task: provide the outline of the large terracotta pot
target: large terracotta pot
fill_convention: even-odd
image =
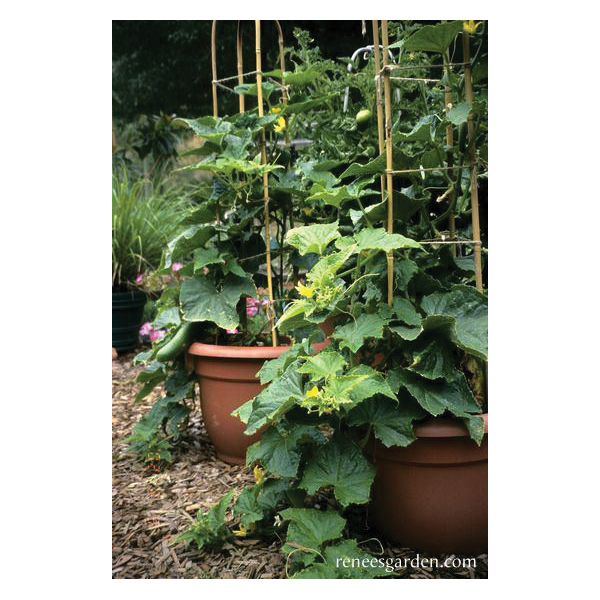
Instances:
[[[377,471],[373,489],[371,516],[374,526],[387,538],[409,548],[437,553],[449,552],[474,555],[487,550],[487,469],[488,421],[485,413],[485,435],[481,446],[477,446],[460,420],[435,418],[415,426],[416,441],[406,448],[396,447],[387,448],[378,442],[372,446],[373,459]]]
[[[188,350],[188,356],[199,381],[202,414],[207,433],[215,447],[218,458],[230,464],[245,464],[246,448],[260,439],[260,432],[251,436],[244,435],[245,425],[236,417],[231,416],[231,412],[260,393],[263,387],[256,375],[266,360],[276,358],[288,350],[290,346],[262,347],[240,347],[193,343]]]
[[[201,408],[206,429],[220,459],[230,464],[245,464],[246,449],[260,438],[261,431],[251,436],[244,435],[245,425],[236,417],[231,416],[231,412],[260,393],[265,386],[261,385],[256,375],[266,360],[277,358],[289,349],[289,346],[239,347],[194,343],[188,348],[186,360],[188,367],[198,375],[201,401]],[[313,346],[316,352],[320,352],[331,343],[331,339],[326,340]],[[333,326],[327,321],[320,326],[327,336],[332,332]]]

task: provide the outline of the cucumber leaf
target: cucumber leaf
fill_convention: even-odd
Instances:
[[[354,237],[357,243],[356,252],[373,249],[376,250],[382,250],[388,252],[396,249],[411,248],[424,249],[419,243],[411,239],[395,233],[390,234],[383,228],[369,228],[359,231]]]
[[[301,401],[303,397],[302,382],[302,375],[296,371],[301,361],[292,364],[282,376],[274,381],[257,396],[231,413],[236,416],[247,424],[245,435],[252,435],[268,423],[283,415],[297,402]]]
[[[446,118],[452,123],[457,126],[467,122],[469,114],[472,108],[471,104],[464,102],[455,106],[447,112]]]
[[[282,73],[281,69],[277,69],[263,73],[267,76],[274,77],[279,79],[284,78],[286,85],[299,86],[306,85],[315,81],[320,75],[320,71],[313,67],[308,67],[307,69],[295,72],[283,71]]]
[[[339,371],[343,369],[348,363],[339,352],[328,351],[324,351],[312,357],[309,357],[303,365],[297,369],[299,373],[306,373],[310,375],[312,380],[317,380],[323,378],[328,379],[336,376]]]
[[[382,576],[389,575],[381,564],[382,559],[377,558],[358,548],[356,539],[343,540],[325,548],[324,553],[325,563],[315,563],[293,575],[291,579],[369,579]],[[344,564],[350,565],[344,568]]]
[[[403,402],[399,404],[386,400],[372,398],[363,402],[348,414],[348,423],[355,426],[366,425],[372,426],[375,437],[381,441],[386,447],[397,446],[407,446],[416,439],[413,430],[413,421],[425,418],[427,414],[416,402],[411,403]]]
[[[293,425],[271,427],[264,432],[260,440],[248,448],[245,463],[249,466],[258,460],[269,473],[282,477],[292,478],[296,476],[300,462],[301,452],[298,446],[300,442],[309,442],[316,445],[324,442],[325,438],[316,427],[303,424],[291,424]]]
[[[376,314],[367,314],[361,313],[357,319],[341,327],[337,327],[331,337],[340,340],[340,349],[349,348],[354,354],[362,347],[365,341],[370,338],[381,338],[383,334],[383,329],[387,322]]]
[[[470,413],[480,413],[481,410],[472,393],[464,376],[461,372],[456,371],[453,380],[429,380],[399,367],[394,372],[395,376],[403,387],[415,398],[420,405],[432,415],[437,416],[448,410],[455,416],[463,417]]]
[[[416,310],[411,302],[404,298],[400,297],[394,297],[392,308],[394,316],[408,325],[417,326],[421,325],[422,318]]]
[[[167,250],[164,255],[161,267],[166,268],[170,267],[172,263],[183,259],[190,255],[194,250],[200,246],[204,246],[216,233],[215,227],[211,225],[199,224],[195,224],[187,228],[168,243]]]
[[[218,117],[210,116],[205,116],[197,119],[190,119],[178,118],[174,120],[174,124],[185,125],[190,129],[198,136],[204,139],[214,147],[221,149],[222,143],[225,136],[233,130],[233,124]]]
[[[222,289],[218,290],[205,276],[195,276],[185,280],[181,286],[180,301],[184,320],[189,321],[210,321],[225,329],[234,329],[239,326],[239,316],[237,312],[237,304],[243,296],[256,297],[257,291],[251,277],[242,278],[230,273],[225,279]]]
[[[443,339],[433,339],[431,341],[419,344],[417,348],[413,349],[412,357],[414,361],[406,368],[428,379],[436,379],[440,378],[451,379],[454,373],[455,358],[450,344]]]
[[[201,248],[197,249],[194,253],[194,270],[197,271],[208,265],[225,263],[225,259],[222,257],[222,253],[216,248],[205,248],[207,249]]]
[[[286,242],[297,249],[303,255],[310,253],[314,253],[323,254],[330,242],[340,237],[338,229],[338,221],[327,224],[319,224],[307,226],[297,227],[288,231],[285,238]]]
[[[377,174],[382,174],[385,172],[387,163],[386,154],[382,153],[377,157],[366,164],[354,163],[347,168],[339,177],[340,180],[352,176],[367,176]],[[413,158],[394,147],[392,155],[392,165],[394,170],[410,169],[413,165]]]
[[[443,53],[447,50],[450,44],[463,28],[463,21],[456,20],[451,22],[434,25],[427,25],[421,28],[411,35],[406,41],[404,45],[405,52],[428,51]]]
[[[431,317],[444,317],[453,319],[451,335],[452,340],[462,349],[482,359],[487,360],[488,351],[487,344],[488,330],[487,323],[488,319],[487,298],[475,289],[464,285],[457,285],[452,287],[451,292],[436,292],[423,298],[421,305],[424,311]]]
[[[356,444],[343,434],[336,432],[327,444],[318,450],[314,458],[306,467],[300,486],[310,494],[314,494],[319,488],[333,485],[335,498],[345,507],[351,504],[366,504],[369,500],[371,487],[375,474],[375,469],[364,457],[361,450]]]
[[[348,409],[354,407],[359,403],[366,399],[379,394],[386,396],[396,401],[396,395],[382,374],[371,367],[363,364],[348,371],[348,376],[354,376],[359,375],[366,376],[349,394],[352,401],[352,405],[348,405]]]
[[[281,549],[286,553],[291,553],[303,548],[319,552],[324,543],[341,537],[346,520],[335,511],[323,511],[307,508],[289,508],[279,512],[284,520],[289,520],[286,544]]]

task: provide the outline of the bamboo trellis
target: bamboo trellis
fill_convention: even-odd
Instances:
[[[374,19],[373,27],[375,50],[376,86],[378,103],[381,97],[381,81],[383,77],[385,113],[385,139],[387,190],[387,232],[393,233],[393,175],[439,170],[451,170],[470,167],[470,187],[473,240],[429,240],[420,242],[426,244],[450,244],[452,249],[459,244],[473,244],[476,287],[481,293],[483,289],[479,211],[477,181],[477,165],[474,134],[473,114],[469,113],[467,125],[469,148],[469,165],[453,166],[449,157],[447,167],[394,170],[393,165],[391,93],[390,79],[425,81],[423,78],[392,78],[389,73],[393,70],[404,70],[422,68],[443,68],[447,74],[453,66],[464,66],[465,99],[467,103],[473,104],[473,97],[469,41],[469,33],[463,32],[463,63],[450,63],[448,56],[444,55],[443,65],[388,65],[388,29],[386,20],[381,21],[383,52],[383,67],[379,68],[378,21]],[[391,307],[393,299],[393,256],[390,252],[387,259],[388,303]],[[455,236],[454,212],[450,210],[449,221],[450,238]],[[449,110],[449,104],[452,99],[450,89],[446,85],[445,94],[445,109]],[[453,141],[453,132],[450,125],[446,132],[446,141],[450,146]],[[377,110],[378,130],[381,134],[383,127],[381,110]],[[454,198],[450,195],[448,199],[451,207]]]
[[[377,111],[378,137],[379,155],[383,154],[384,148],[383,113],[381,87],[379,77],[376,80],[376,97]],[[377,21],[373,21],[374,54],[375,66],[376,73],[379,73],[381,67],[380,64],[380,56],[379,35]],[[385,177],[381,175],[380,180],[382,203],[385,199]]]
[[[217,79],[216,20],[213,19],[211,37],[212,88],[213,102],[213,116],[218,117],[218,98],[217,91],[218,87],[224,87],[221,82],[237,78],[239,85],[243,84],[245,76],[256,75],[256,80],[258,103],[258,114],[260,118],[264,115],[262,88],[261,31],[261,20],[255,20],[255,40],[256,70],[244,74],[243,67],[242,38],[241,21],[238,21],[236,40],[237,70],[237,76]],[[272,345],[277,346],[277,332],[275,322],[275,316],[271,258],[271,245],[268,178],[268,173],[263,174],[265,234],[267,273],[269,304],[269,317],[272,335]],[[288,95],[285,83],[285,65],[283,33],[279,21],[275,20],[278,32],[278,41],[280,58],[282,103],[287,105]],[[261,164],[267,164],[265,132],[261,131],[260,147],[261,151]],[[244,94],[239,95],[239,110],[241,114],[245,111],[245,103]],[[287,127],[286,129],[286,142],[287,140]]]
[[[474,251],[474,255],[476,282],[477,290],[483,291],[480,232],[479,213],[477,181],[477,167],[474,134],[473,114],[471,111],[468,116],[467,125],[471,173],[471,196],[473,239],[475,244]],[[467,103],[473,104],[472,78],[470,60],[470,54],[469,33],[463,32],[463,54],[465,63],[464,74],[465,96]]]
[[[385,73],[384,82],[385,124],[386,154],[386,166],[388,198],[387,225],[387,231],[389,234],[393,233],[393,159],[392,134],[391,86],[389,76],[389,69],[386,69],[389,61],[388,52],[389,45],[388,36],[387,20],[383,20],[382,25],[383,59],[383,68]],[[387,255],[387,273],[388,291],[387,298],[388,304],[391,308],[393,301],[393,252],[389,251]]]
[[[243,51],[242,21],[238,21],[236,40],[237,75],[229,77],[217,78],[217,71],[216,21],[213,19],[211,35],[211,48],[212,82],[213,116],[218,116],[218,87],[231,91],[234,91],[222,83],[226,81],[237,79],[239,85],[244,84],[244,77],[252,75],[259,75],[257,70],[246,72],[243,69]],[[275,20],[278,32],[278,40],[280,64],[280,68],[283,74],[285,71],[284,43],[283,32],[279,22]],[[284,77],[282,77],[280,86],[282,91],[282,102],[287,105],[288,99],[288,93]],[[239,94],[239,109],[240,113],[245,112],[245,98],[244,94]]]
[[[450,79],[450,69],[449,65],[450,61],[448,48],[443,55],[444,69],[447,81],[445,87],[444,95],[445,111],[448,112],[451,110],[452,102],[452,91],[449,83]],[[454,136],[452,124],[448,124],[446,131],[446,143],[448,150],[446,158],[449,168],[453,166],[453,158],[451,150],[453,144]],[[448,221],[448,225],[450,236],[454,237],[456,232],[455,219],[455,215],[453,210],[451,210]],[[451,191],[448,198],[448,203],[452,208],[454,201],[454,191]],[[452,256],[456,258],[456,249],[454,245],[451,248]],[[448,175],[452,178],[453,174],[453,168]]]

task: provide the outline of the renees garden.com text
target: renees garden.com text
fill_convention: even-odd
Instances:
[[[411,559],[402,557],[396,558],[361,558],[363,559],[345,557],[336,559],[336,566],[347,568],[384,568],[388,573],[409,567],[416,568],[428,567],[429,568],[476,568],[477,562],[476,558],[464,558],[451,556],[441,560],[435,557],[430,558],[417,555]]]

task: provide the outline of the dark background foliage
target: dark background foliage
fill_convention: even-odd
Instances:
[[[205,114],[212,114],[210,41],[212,21],[113,21],[112,57],[113,61],[113,116],[117,121],[128,120],[139,114],[176,114],[182,117],[195,117]],[[297,27],[309,31],[325,58],[349,57],[357,48],[373,43],[371,21],[366,22],[367,36],[362,36],[362,22],[358,20],[326,21],[285,21],[281,20],[285,46],[295,45],[293,30]],[[237,21],[219,21],[217,25],[218,78],[236,75],[236,41]],[[279,67],[277,27],[273,21],[261,21],[263,64],[264,71]],[[244,71],[253,71],[255,67],[254,22],[243,20],[244,50]],[[236,98],[231,94],[219,91],[224,103],[223,112],[231,114],[237,105]],[[292,65],[287,64],[286,68],[293,70]]]

